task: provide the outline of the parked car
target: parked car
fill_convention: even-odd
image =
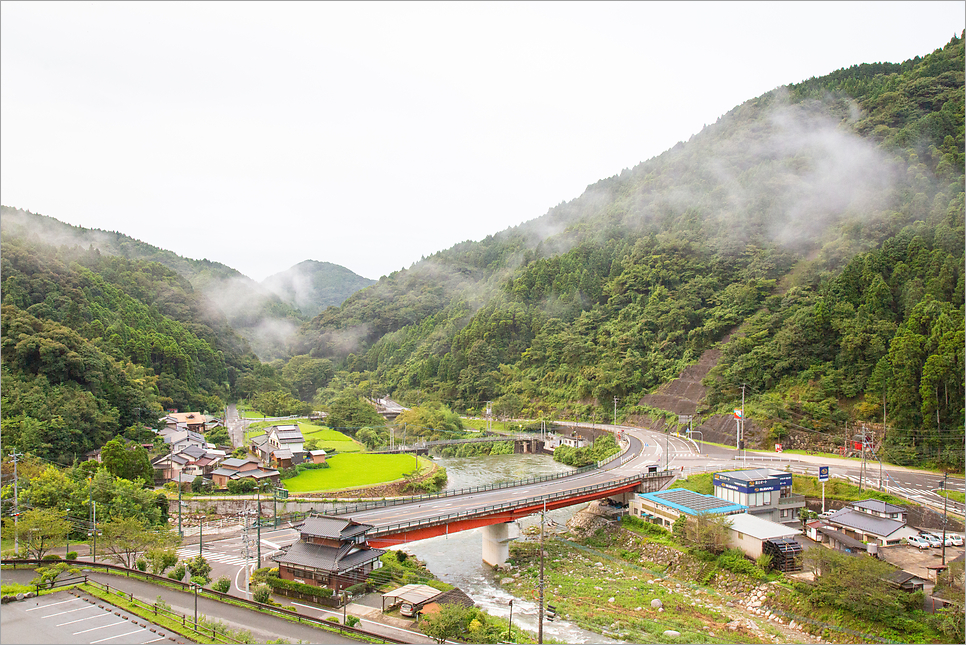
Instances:
[[[821,513],[819,513],[818,517],[822,519],[825,519],[829,517],[836,512],[832,510],[828,510]]]
[[[907,538],[907,544],[918,548],[922,550],[929,548],[930,544],[923,538],[919,536],[911,536]]]
[[[964,546],[964,538],[957,534],[947,534],[947,539],[952,539],[952,545],[959,547]]]
[[[936,547],[938,548],[942,546],[942,541],[937,537],[929,533],[924,532],[920,532],[919,537],[923,540],[927,542],[930,547]]]

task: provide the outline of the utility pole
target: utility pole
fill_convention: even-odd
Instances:
[[[178,517],[178,527],[179,537],[183,538],[182,521],[182,484],[180,480],[180,473],[177,481],[178,487],[178,508],[179,512]]]
[[[614,403],[614,424],[616,427],[617,423],[617,406],[618,398],[619,397],[615,396],[613,397]]]
[[[540,574],[539,581],[538,634],[538,643],[542,645],[543,641],[544,600],[544,528],[546,508],[546,501],[544,501],[544,508],[541,514],[540,551]]]
[[[739,423],[740,429],[740,443],[743,462],[746,456],[745,449],[744,427],[745,419],[745,390],[746,386],[743,382],[742,387],[742,397],[741,418]]]
[[[261,568],[261,558],[260,521],[260,492],[262,487],[262,483],[258,481],[257,494],[256,528],[257,538],[257,568]]]
[[[943,541],[942,548],[942,565],[945,566],[946,562],[946,532],[947,516],[948,494],[946,486],[948,473],[944,473],[943,487],[944,507],[944,515],[942,541]]]
[[[242,514],[243,519],[242,526],[242,555],[245,560],[245,591],[246,595],[250,600],[249,585],[249,580],[250,576],[249,571],[249,559],[251,554],[247,520],[247,511],[243,511]]]
[[[14,509],[15,531],[15,553],[19,558],[19,525],[18,527],[19,517],[18,490],[18,474],[17,472],[18,458],[24,454],[20,453],[17,453],[15,448],[12,457],[13,457],[14,471],[14,490],[15,494]]]
[[[863,424],[862,428],[861,445],[861,463],[860,468],[859,491],[862,492],[864,474],[865,470],[865,458],[866,436],[866,428]]]

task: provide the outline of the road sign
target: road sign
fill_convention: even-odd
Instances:
[[[829,466],[819,466],[819,476],[818,478],[819,482],[827,482],[829,479]]]
[[[283,500],[288,499],[288,495],[289,491],[283,488],[275,488],[276,495],[276,499]]]

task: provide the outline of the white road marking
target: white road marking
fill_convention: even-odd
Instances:
[[[78,619],[55,625],[56,626],[63,626],[96,618],[100,616],[100,611],[98,614]],[[97,609],[97,607],[92,606],[89,608]]]
[[[42,618],[49,618],[69,613],[74,613],[72,612],[80,611],[88,607],[81,607],[81,608],[69,610],[64,611],[49,615],[42,616]]]
[[[139,629],[123,634],[93,641],[92,640],[91,645],[102,642],[115,639],[115,638],[119,638],[140,632],[145,630]]]
[[[117,625],[126,623],[129,621],[122,620],[117,622],[81,631],[73,633],[73,635],[76,635],[96,630]]]
[[[67,600],[35,607],[25,610],[28,612],[36,610],[43,609],[66,603],[73,602],[80,600],[80,598],[75,598],[73,599]]]

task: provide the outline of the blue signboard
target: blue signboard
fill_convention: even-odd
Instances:
[[[819,466],[819,476],[818,478],[819,482],[827,482],[829,479],[829,466]]]
[[[782,488],[790,488],[792,485],[792,473],[783,473],[754,480],[750,480],[732,476],[727,473],[715,473],[713,477],[713,485],[743,493],[754,493],[780,490]]]

